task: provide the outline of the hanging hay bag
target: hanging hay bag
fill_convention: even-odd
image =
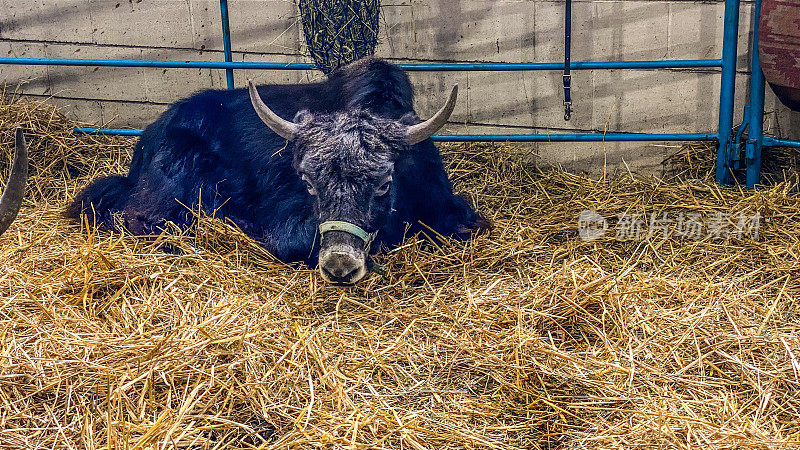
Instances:
[[[376,0],[355,1],[349,0],[299,0],[299,8],[308,50],[317,67],[327,74],[339,67],[367,56],[373,55],[376,47],[379,24],[380,1]]]

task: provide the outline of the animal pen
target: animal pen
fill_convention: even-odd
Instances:
[[[66,118],[45,101],[29,102],[6,90],[0,96],[0,176],[4,175],[13,129],[25,127],[30,146],[29,187],[20,216],[0,239],[0,449],[158,449],[287,448],[396,449],[713,448],[800,448],[800,193],[794,150],[767,158],[759,189],[720,186],[730,169],[745,164],[748,185],[758,184],[761,147],[797,147],[800,143],[762,135],[764,87],[754,48],[750,98],[742,126],[735,127],[733,100],[739,0],[725,0],[724,53],[717,59],[647,61],[401,64],[407,71],[553,71],[570,87],[569,70],[668,68],[721,68],[719,129],[707,132],[658,134],[468,134],[435,136],[457,192],[468,197],[496,228],[464,243],[431,236],[409,236],[401,245],[375,255],[389,270],[348,288],[328,285],[309,267],[282,263],[234,225],[193,211],[195,222],[189,230],[167,225],[160,234],[144,240],[124,230],[108,232],[64,219],[63,208],[90,179],[124,172],[140,130],[88,128]],[[675,167],[675,177],[654,178],[632,175],[593,177],[535,166],[523,142],[580,142],[651,141],[683,143],[667,162]],[[217,69],[225,71],[228,89],[237,69],[292,70],[315,68],[311,63],[233,62],[226,0],[220,1],[225,61],[0,58],[2,64]],[[781,156],[795,172],[781,179],[766,166]],[[664,229],[700,217],[705,235],[691,235],[691,229]],[[599,219],[600,228],[580,229],[580,218]]]
[[[517,63],[423,63],[399,64],[405,71],[561,71],[564,75],[565,105],[570,103],[570,70],[635,69],[668,69],[721,68],[720,106],[718,114],[718,128],[716,132],[678,133],[597,133],[575,134],[501,134],[437,135],[432,138],[440,142],[554,142],[655,141],[672,142],[705,141],[717,143],[716,180],[722,184],[731,184],[730,170],[739,168],[743,131],[749,128],[749,137],[745,144],[745,161],[748,187],[753,187],[758,183],[761,169],[761,151],[763,147],[800,147],[800,141],[777,139],[763,134],[765,80],[759,62],[757,28],[760,14],[761,0],[755,0],[755,28],[752,50],[750,100],[740,127],[734,128],[734,103],[737,45],[739,28],[740,0],[725,0],[723,35],[723,48],[721,58],[708,59],[645,61],[571,61],[569,57],[571,36],[571,0],[565,0],[565,62]],[[234,89],[233,70],[239,69],[284,70],[307,70],[316,68],[312,63],[232,62],[232,47],[227,0],[220,0],[221,22],[225,61],[179,61],[45,58],[0,58],[0,64],[172,68],[195,68],[222,69],[226,71],[227,88]],[[141,129],[79,128],[82,132],[130,136],[141,135]]]

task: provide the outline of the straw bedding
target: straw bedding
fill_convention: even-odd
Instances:
[[[28,127],[32,161],[30,191],[20,217],[0,240],[0,448],[628,448],[797,448],[800,444],[800,304],[800,196],[795,182],[785,181],[754,192],[716,187],[706,176],[708,148],[679,152],[683,176],[671,182],[627,176],[593,179],[556,170],[536,171],[525,149],[509,146],[442,146],[457,188],[470,197],[497,225],[491,233],[464,244],[409,239],[404,245],[377,257],[390,268],[386,279],[375,275],[352,289],[327,286],[308,268],[282,265],[228,224],[200,217],[192,234],[174,228],[150,240],[93,230],[59,217],[64,204],[93,176],[124,172],[134,139],[73,135],[71,125],[48,105],[17,101],[5,95],[0,109],[1,177],[7,173],[15,125]],[[758,239],[622,240],[610,235],[587,243],[578,238],[576,217],[587,208],[609,217],[626,212],[694,211],[762,214]]]

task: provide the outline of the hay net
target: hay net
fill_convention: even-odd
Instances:
[[[327,74],[339,67],[364,57],[374,54],[378,36],[380,0],[299,0],[299,8],[308,50],[317,67]]]

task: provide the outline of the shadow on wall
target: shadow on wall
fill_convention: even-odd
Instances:
[[[18,31],[44,24],[63,24],[68,22],[72,18],[81,18],[89,16],[93,10],[97,10],[97,8],[92,6],[90,2],[80,3],[64,2],[68,4],[55,5],[44,11],[38,11],[38,4],[35,11],[30,6],[28,9],[9,7],[5,8],[7,13],[5,18],[0,19],[0,36],[6,37]]]
[[[768,99],[772,96],[773,102],[767,102],[765,117],[765,132],[783,138],[796,140],[800,139],[800,112],[796,111],[792,111],[787,108],[775,97],[768,92]],[[772,105],[772,111],[770,111],[770,105]]]
[[[63,28],[78,28],[78,23],[88,17],[101,17],[110,9],[115,9],[114,2],[90,1],[78,3],[70,2],[70,6],[25,7],[4,6],[0,13],[0,37],[9,47],[8,56],[27,57],[136,59],[176,59],[223,60],[222,51],[206,49],[205,37],[199,33],[221,33],[216,29],[195,30],[199,39],[187,39],[168,46],[146,45],[135,40],[109,44],[97,44],[91,35],[77,34],[70,41],[54,40],[45,35],[31,40],[23,31],[58,24],[64,24]],[[12,77],[3,77],[4,84],[13,85],[25,83],[25,91],[54,95],[71,95],[76,98],[102,100],[146,101],[157,104],[167,104],[195,90],[212,87],[222,87],[222,83],[216,83],[210,73],[220,74],[217,78],[224,81],[224,70],[204,70],[205,76],[197,78],[197,85],[185,87],[178,96],[147,98],[142,88],[146,87],[154,92],[176,90],[167,86],[160,90],[156,85],[163,79],[164,84],[177,81],[166,76],[168,71],[180,73],[177,80],[185,80],[187,72],[182,69],[135,69],[46,66],[46,76],[34,78],[25,75],[25,70],[17,70]],[[288,22],[271,22],[235,31],[236,37],[243,41],[258,40],[269,42],[287,31],[286,26],[297,22],[293,19]],[[91,89],[92,86],[104,87],[116,83],[128,89]],[[152,74],[147,80],[136,80],[136,70]],[[299,43],[297,48],[283,53],[288,56],[300,56]],[[206,15],[201,20],[207,20],[207,7],[204,13],[195,10],[195,15]],[[235,60],[244,59],[240,52]],[[124,24],[115,24],[117,28],[128,26]],[[141,3],[139,8],[146,8],[147,3]],[[137,30],[130,30],[133,38]],[[0,66],[0,70],[7,68],[12,66]],[[91,34],[98,31],[96,25]],[[22,69],[26,66],[14,66]],[[221,40],[217,46],[222,47]],[[123,72],[122,76],[114,75]],[[184,69],[194,71],[198,69]]]

